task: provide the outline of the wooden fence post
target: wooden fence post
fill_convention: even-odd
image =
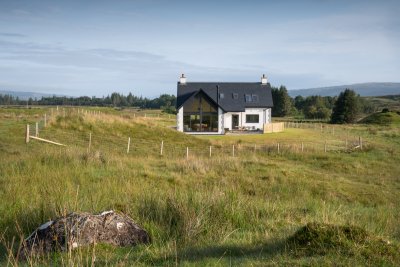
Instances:
[[[209,146],[209,156],[211,159],[212,155],[212,146]]]
[[[89,136],[89,140],[88,149],[88,153],[90,153],[91,145],[92,135],[90,131]]]
[[[188,161],[189,153],[189,149],[187,146],[186,151],[186,158]]]
[[[44,127],[47,127],[47,114],[44,114]]]
[[[304,150],[304,145],[302,141],[301,143],[301,151],[303,154]]]
[[[324,148],[324,152],[327,152],[327,142],[325,139]]]
[[[30,127],[28,123],[26,126],[26,140],[25,138],[26,143],[29,143],[29,139],[30,135],[29,130],[30,132]]]
[[[130,150],[130,137],[128,137],[127,151],[128,154]]]
[[[254,153],[256,153],[257,145],[255,143],[254,148]]]
[[[232,149],[232,155],[234,158],[235,154],[235,147],[233,144]]]
[[[280,152],[280,145],[281,144],[277,143],[277,149],[278,155]]]
[[[346,136],[345,143],[345,148],[347,151],[348,145],[348,140]]]
[[[36,122],[35,132],[35,136],[38,137],[39,135],[39,131],[38,122]]]
[[[163,154],[163,139],[161,143],[160,153],[161,157]]]
[[[361,151],[363,146],[362,138],[363,137],[359,136],[359,144]]]

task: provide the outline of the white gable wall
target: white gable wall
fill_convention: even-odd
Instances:
[[[177,112],[176,120],[177,124],[177,130],[181,132],[183,132],[183,107],[180,107]]]

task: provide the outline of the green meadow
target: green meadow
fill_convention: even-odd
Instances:
[[[180,133],[173,129],[175,117],[157,111],[117,110],[106,108],[65,108],[66,112],[48,107],[34,108],[0,107],[0,265],[84,266],[88,265],[155,266],[181,265],[186,266],[231,265],[272,266],[289,265],[400,266],[400,120],[393,114],[394,119],[381,124],[370,121],[366,124],[352,125],[308,124],[288,128],[282,133],[250,135],[192,136]],[[112,209],[128,215],[151,234],[152,244],[134,247],[118,248],[104,244],[32,258],[24,262],[18,261],[16,254],[21,243],[35,228],[52,218],[74,211],[97,213]],[[39,122],[39,137],[65,144],[66,148],[31,139],[29,143],[25,143],[26,124],[30,124],[30,135],[35,134],[35,122]],[[42,119],[47,115],[46,128]],[[131,146],[127,152],[128,137]],[[359,145],[360,138],[363,143],[362,150]]]

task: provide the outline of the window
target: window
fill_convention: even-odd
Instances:
[[[246,115],[246,123],[259,123],[259,117],[258,113],[257,115],[248,115],[250,114]]]
[[[245,101],[248,102],[252,102],[252,96],[250,94],[246,94],[245,97]]]
[[[224,93],[220,93],[219,98],[222,99],[224,98]]]
[[[209,101],[203,93],[199,93],[186,101],[183,106],[183,128],[184,132],[218,132],[218,113],[217,106]]]
[[[232,95],[233,99],[238,99],[238,94],[237,93],[233,93]]]
[[[258,102],[258,95],[253,94],[252,97],[252,102]]]

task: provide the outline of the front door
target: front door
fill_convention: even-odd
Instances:
[[[232,130],[238,129],[239,123],[239,115],[232,115]]]

